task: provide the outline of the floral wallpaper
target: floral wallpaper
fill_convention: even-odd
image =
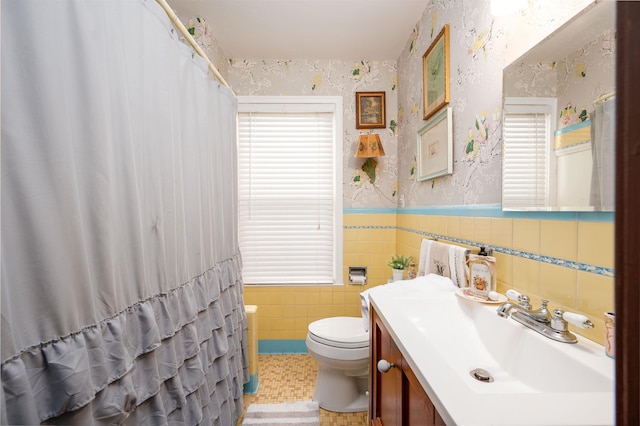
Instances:
[[[558,129],[589,119],[589,114],[593,109],[593,101],[601,96],[612,92],[615,88],[615,29],[612,28],[589,42],[557,64],[557,84],[558,88],[557,92],[559,115]]]
[[[187,18],[179,17],[187,29],[187,30],[192,36],[223,77],[226,79],[227,66],[228,62],[221,48],[210,29],[209,25],[204,17],[193,17]],[[209,77],[214,78],[211,72]],[[182,41],[186,43],[186,39]]]
[[[511,16],[497,17],[490,14],[490,0],[425,0],[425,10],[407,36],[407,42],[395,61],[380,61],[370,58],[355,58],[351,61],[303,59],[264,60],[257,58],[226,58],[204,20],[195,18],[187,20],[199,42],[238,95],[319,95],[342,96],[344,117],[343,172],[344,208],[407,207],[441,205],[491,204],[500,202],[501,190],[502,110],[502,69],[589,4],[593,0],[529,0],[529,7]],[[422,56],[445,23],[450,25],[450,106],[453,111],[453,174],[421,182],[415,181],[417,132],[427,123],[422,119]],[[354,158],[359,132],[355,127],[355,95],[356,91],[386,91],[387,128],[373,130],[380,135],[386,156],[377,158],[376,180],[374,185],[362,170],[363,160]],[[540,86],[558,78],[558,73],[545,73],[544,65],[539,65],[538,80],[528,83]],[[589,75],[590,67],[586,57],[578,60],[569,72]],[[606,42],[613,49],[612,35],[598,47],[589,48],[589,54],[602,55]],[[577,106],[582,100],[567,100]]]
[[[399,194],[404,196],[406,206],[492,204],[501,202],[502,108],[502,72],[507,60],[511,62],[590,2],[584,0],[569,0],[559,5],[547,0],[530,0],[528,9],[507,17],[495,17],[490,12],[490,0],[467,1],[461,0],[430,0],[398,59],[398,119],[398,170]],[[421,182],[415,181],[417,131],[427,123],[422,118],[422,57],[445,23],[450,25],[450,104],[453,114],[453,174]],[[548,81],[555,81],[555,77],[540,72],[539,79],[526,83],[546,87]]]
[[[231,59],[228,71],[228,81],[238,95],[338,96],[343,96],[343,208],[356,208],[397,207],[397,165],[396,161],[398,116],[397,97],[398,80],[396,62],[359,59],[352,61],[302,60],[263,60]],[[376,158],[375,181],[371,182],[370,178],[363,170],[364,159],[354,157],[359,136],[363,131],[356,129],[355,92],[385,91],[387,128],[372,130],[379,135],[386,155]]]
[[[531,63],[516,61],[505,74],[505,94],[524,97],[529,96],[543,97],[548,96],[557,97],[558,107],[557,128],[559,129],[588,120],[590,112],[593,108],[593,101],[602,95],[612,92],[615,87],[615,31],[612,27],[592,40],[588,40],[584,45],[560,60],[542,63]]]

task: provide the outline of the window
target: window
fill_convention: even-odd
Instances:
[[[555,196],[554,182],[555,164],[552,154],[552,137],[555,126],[555,118],[556,102],[554,98],[505,98],[503,125],[503,134],[504,142],[502,199],[503,209],[540,208],[553,204]]]
[[[341,281],[342,271],[342,97],[239,97],[238,113],[239,241],[243,264],[243,279],[246,284],[333,284]]]

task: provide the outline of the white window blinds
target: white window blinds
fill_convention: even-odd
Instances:
[[[551,194],[550,170],[552,166],[550,157],[551,143],[551,110],[548,106],[536,105],[525,105],[513,106],[506,101],[503,128],[504,147],[503,168],[503,189],[502,198],[503,208],[528,208],[549,206]]]
[[[288,106],[284,108],[270,107],[254,108],[245,105],[239,114],[239,238],[243,264],[243,279],[246,284],[313,284],[334,282],[335,192],[334,112],[312,112],[315,108],[309,105],[299,108]]]

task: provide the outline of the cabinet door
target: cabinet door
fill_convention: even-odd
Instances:
[[[402,357],[400,352],[375,311],[371,309],[370,345],[371,363],[370,386],[370,413],[372,425],[402,426]],[[385,360],[394,365],[386,373],[380,372],[377,367],[379,360]]]
[[[434,406],[430,400],[413,372],[404,359],[402,368],[403,376],[402,401],[404,424],[406,426],[433,426],[437,425],[436,421],[436,417],[440,417],[437,413]]]
[[[369,376],[370,406],[369,417],[371,426],[445,426],[445,423],[437,411],[387,330],[375,310],[371,306],[370,313],[370,372]],[[377,367],[378,362],[382,359],[395,365],[385,373],[380,372]]]

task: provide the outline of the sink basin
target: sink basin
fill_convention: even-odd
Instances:
[[[511,392],[597,392],[613,388],[612,376],[599,371],[597,365],[587,364],[572,356],[574,351],[585,351],[582,346],[565,348],[566,344],[555,342],[528,329],[510,319],[499,318],[495,306],[487,306],[451,295],[419,299],[396,299],[406,310],[411,321],[425,338],[444,341],[453,340],[446,346],[437,347],[442,355],[447,357],[451,363],[460,367],[463,374],[476,367],[483,368],[491,373],[495,380],[495,385],[475,384],[478,389],[495,392],[504,383]],[[609,359],[603,359],[604,363],[610,366]],[[450,314],[455,311],[459,313],[454,317]]]
[[[614,362],[604,354],[604,348],[580,336],[577,345],[553,341],[511,319],[500,318],[496,313],[497,305],[483,304],[459,297],[453,292],[402,294],[381,291],[372,294],[370,300],[429,396],[447,424],[504,425],[614,425]],[[486,370],[494,380],[488,383],[472,377],[470,371],[478,368]]]

